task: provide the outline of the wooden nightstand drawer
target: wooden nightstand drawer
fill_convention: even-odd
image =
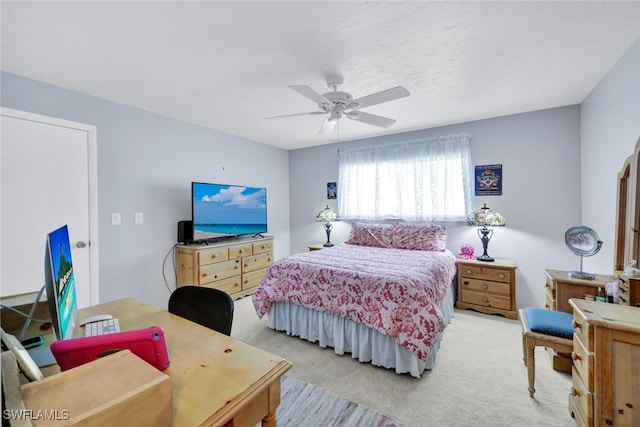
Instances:
[[[510,293],[510,286],[508,283],[496,282],[487,281],[487,280],[478,279],[462,278],[462,290],[468,290],[484,292],[501,295],[509,297]]]
[[[485,267],[474,266],[468,265],[464,265],[461,269],[461,273],[463,277],[476,278],[507,283],[511,282],[511,273],[509,270]]]
[[[461,298],[463,302],[480,306],[496,308],[504,310],[509,310],[511,305],[510,297],[487,293],[467,290],[462,289]]]
[[[204,284],[219,280],[225,279],[236,275],[240,275],[241,271],[241,263],[239,258],[234,260],[225,261],[217,263],[205,265],[200,267],[199,282],[200,284]]]
[[[198,251],[198,265],[203,265],[225,261],[229,259],[228,250],[226,247],[220,248],[215,248],[205,249]]]

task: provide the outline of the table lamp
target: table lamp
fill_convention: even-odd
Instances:
[[[333,226],[331,222],[339,220],[337,215],[327,204],[326,208],[319,212],[316,216],[316,222],[323,222],[325,223],[324,227],[326,232],[327,238],[326,243],[322,246],[327,247],[331,247],[335,245],[330,242],[330,234]]]
[[[505,218],[500,214],[490,209],[485,203],[483,207],[469,214],[467,218],[467,224],[470,226],[481,226],[477,231],[483,245],[483,254],[476,259],[480,261],[493,262],[494,258],[489,256],[487,252],[488,244],[493,234],[493,230],[487,227],[505,226]]]

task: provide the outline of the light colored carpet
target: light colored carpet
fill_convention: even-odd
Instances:
[[[353,360],[349,355],[339,356],[330,349],[323,349],[312,343],[269,329],[266,325],[266,319],[257,319],[250,296],[236,301],[232,336],[250,344],[288,359],[294,365],[287,375],[318,386],[394,419],[407,427],[489,426],[574,427],[575,423],[568,413],[568,395],[571,384],[571,376],[551,369],[549,357],[542,348],[536,348],[536,399],[530,399],[527,388],[527,372],[522,359],[521,327],[519,322],[498,316],[458,310],[445,332],[435,366],[419,379]]]

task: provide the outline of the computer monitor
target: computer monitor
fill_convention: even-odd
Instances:
[[[71,253],[71,248],[67,224],[48,234],[46,244],[44,267],[45,284],[50,314],[55,333],[58,340],[71,338],[75,324],[75,319],[77,311],[77,306],[75,282]]]

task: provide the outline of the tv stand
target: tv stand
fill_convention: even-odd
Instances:
[[[222,290],[227,293],[235,300],[254,293],[266,270],[274,262],[273,237],[269,236],[259,238],[248,236],[242,238],[233,238],[218,242],[211,242],[187,245],[176,245],[176,262],[177,286],[194,285],[212,287]]]
[[[263,237],[265,236],[260,233],[255,233],[257,234],[253,234],[252,237],[253,238],[259,237],[260,238],[265,238]]]

